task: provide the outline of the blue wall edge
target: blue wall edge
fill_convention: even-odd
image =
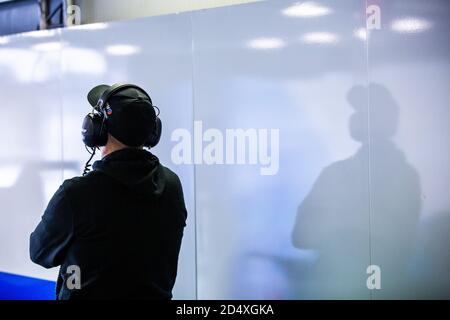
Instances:
[[[55,300],[55,289],[56,283],[53,281],[46,280],[30,277],[7,273],[0,272],[0,300]]]

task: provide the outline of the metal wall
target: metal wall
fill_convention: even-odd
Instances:
[[[264,0],[169,0],[129,0],[125,1],[117,0],[74,0],[72,2],[81,8],[81,19],[82,23],[92,23],[131,19],[159,15],[170,14],[189,11],[246,3],[261,1]]]
[[[39,30],[40,20],[40,6],[38,0],[20,0],[14,1],[0,3],[0,36],[5,35],[35,30]]]

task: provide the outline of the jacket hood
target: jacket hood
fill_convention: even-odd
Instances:
[[[163,171],[158,158],[150,152],[142,149],[130,148],[126,148],[114,152],[106,156],[101,160],[94,162],[93,167],[94,171],[98,171],[113,178],[122,184],[131,189],[138,195],[147,196],[150,194],[158,196],[162,194],[165,184],[163,177]]]

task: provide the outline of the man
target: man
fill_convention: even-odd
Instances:
[[[107,100],[108,115],[104,122],[107,133],[107,141],[102,150],[102,159],[94,163],[93,171],[82,177],[77,177],[64,181],[49,203],[40,223],[30,237],[30,254],[32,261],[46,268],[61,266],[56,289],[57,299],[170,299],[177,272],[178,257],[187,214],[180,181],[176,174],[160,164],[157,157],[142,147],[145,139],[154,129],[156,115],[149,96],[140,87],[124,87]],[[92,89],[87,96],[93,108],[111,86],[101,85]]]

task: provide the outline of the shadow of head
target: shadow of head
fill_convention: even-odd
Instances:
[[[392,138],[396,132],[398,126],[399,112],[399,106],[388,89],[383,85],[375,83],[371,83],[368,87],[359,85],[351,88],[347,94],[347,100],[355,111],[351,116],[349,122],[349,129],[351,137],[355,140],[367,144],[369,133],[371,140],[388,140]]]

